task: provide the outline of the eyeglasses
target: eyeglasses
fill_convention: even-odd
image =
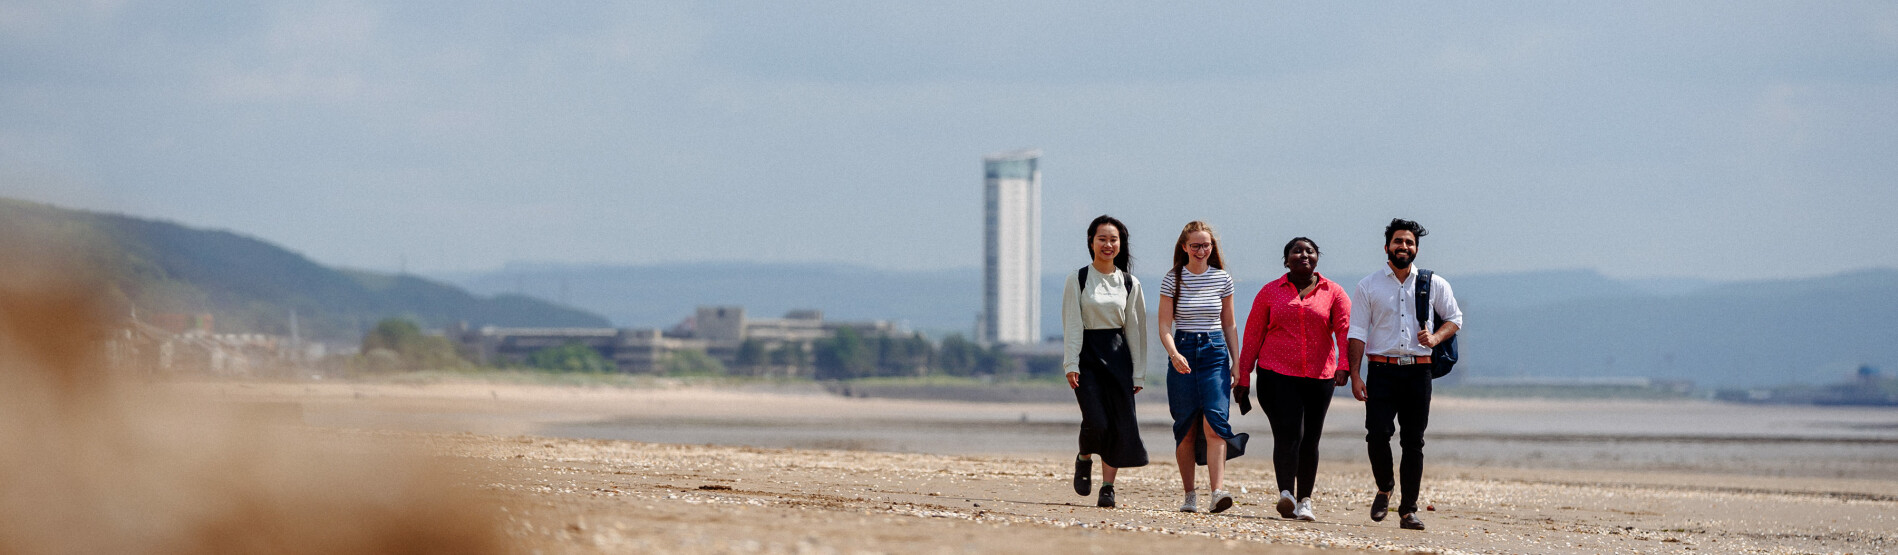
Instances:
[[[1212,247],[1212,243],[1190,243],[1185,246],[1189,249],[1194,250],[1201,250],[1208,249]]]

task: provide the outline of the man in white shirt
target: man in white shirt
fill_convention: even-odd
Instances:
[[[1366,403],[1366,425],[1369,456],[1378,491],[1371,507],[1371,519],[1381,522],[1386,515],[1394,484],[1390,440],[1396,430],[1393,419],[1400,425],[1402,496],[1398,509],[1401,528],[1423,530],[1425,525],[1415,516],[1422,473],[1424,432],[1427,426],[1431,396],[1432,348],[1455,335],[1464,321],[1448,282],[1434,273],[1429,284],[1431,308],[1439,324],[1432,326],[1430,315],[1423,315],[1424,324],[1420,325],[1417,313],[1417,274],[1413,265],[1418,249],[1418,240],[1428,232],[1415,221],[1394,218],[1385,231],[1386,268],[1359,281],[1355,292],[1360,306],[1354,307],[1349,334],[1349,379],[1354,397]],[[1371,361],[1364,372],[1358,371],[1367,354]]]

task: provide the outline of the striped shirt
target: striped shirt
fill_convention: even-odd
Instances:
[[[1218,268],[1209,268],[1204,274],[1198,274],[1182,269],[1179,274],[1186,285],[1182,294],[1173,271],[1168,271],[1161,281],[1161,295],[1175,299],[1177,311],[1174,321],[1175,330],[1185,332],[1201,332],[1222,331],[1222,299],[1232,296],[1234,292],[1234,281],[1226,271]]]

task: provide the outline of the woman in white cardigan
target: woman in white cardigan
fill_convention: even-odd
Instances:
[[[1115,507],[1113,484],[1118,469],[1147,465],[1148,455],[1139,435],[1133,396],[1144,388],[1148,326],[1140,282],[1130,274],[1126,225],[1107,215],[1095,218],[1088,229],[1091,264],[1080,269],[1074,279],[1068,280],[1063,293],[1064,367],[1068,383],[1075,392],[1083,416],[1073,485],[1077,494],[1085,496],[1091,492],[1091,455],[1101,456],[1103,480],[1097,506]]]

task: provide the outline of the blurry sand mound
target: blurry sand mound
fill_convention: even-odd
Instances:
[[[419,457],[391,453],[387,446],[319,445],[294,423],[246,417],[259,413],[153,395],[136,381],[113,375],[100,356],[102,341],[113,333],[113,320],[105,314],[102,290],[53,265],[13,256],[0,274],[0,553],[481,553],[498,551],[492,508],[473,502],[449,483],[445,470]]]

